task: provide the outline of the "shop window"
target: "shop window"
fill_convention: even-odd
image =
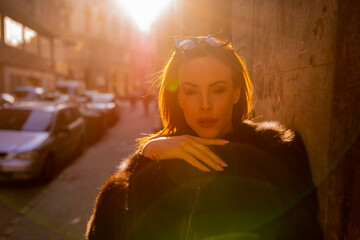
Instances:
[[[37,33],[33,30],[27,27],[25,27],[24,30],[25,49],[25,50],[34,54],[36,54],[38,50],[38,37]]]
[[[4,38],[5,42],[7,45],[19,48],[21,48],[23,44],[23,38],[22,34],[23,30],[23,25],[19,23],[8,17],[5,17],[4,20]]]
[[[6,44],[13,47],[21,49],[25,49],[25,51],[35,54],[39,53],[38,52],[38,36],[37,32],[30,28],[26,27],[25,27],[20,23],[8,17],[4,17],[4,38],[5,44]]]

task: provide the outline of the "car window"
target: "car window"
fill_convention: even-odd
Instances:
[[[61,93],[64,94],[68,94],[69,92],[68,93],[68,88],[66,87],[58,87],[60,86],[56,87],[56,90]]]
[[[60,111],[57,117],[56,124],[57,128],[59,128],[67,126],[69,123],[69,121],[66,113],[63,109],[62,111]]]
[[[80,116],[80,114],[78,110],[74,108],[71,109],[71,110],[75,119],[73,120],[77,120]]]
[[[72,117],[71,112],[67,109],[65,110],[61,110],[59,113],[58,118],[57,125],[63,127],[69,125],[72,121]]]
[[[15,91],[14,94],[17,98],[26,98],[29,94],[29,92],[27,91]]]
[[[40,111],[29,110],[17,109],[2,109],[0,112],[0,129],[9,130],[37,131],[49,131],[51,127],[52,114],[48,112]]]
[[[77,118],[73,112],[71,108],[67,108],[69,109],[64,109],[59,112],[57,119],[57,127],[63,127],[68,125],[75,121]]]
[[[70,123],[74,122],[77,118],[72,108],[68,108],[70,109],[66,109],[67,115],[69,120],[69,124]]]

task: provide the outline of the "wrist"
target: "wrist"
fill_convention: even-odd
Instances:
[[[150,158],[152,160],[156,160],[158,159],[154,158],[153,154],[151,154],[151,141],[148,142],[141,148],[140,153],[142,155],[145,157]]]

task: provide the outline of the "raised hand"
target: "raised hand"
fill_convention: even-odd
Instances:
[[[150,141],[143,147],[142,152],[143,155],[151,159],[156,161],[169,159],[182,159],[202,171],[210,171],[209,167],[217,171],[221,171],[228,165],[220,159],[217,155],[213,153],[207,145],[223,145],[229,142],[227,140],[219,139],[208,139],[196,137],[188,135],[182,135],[180,136],[166,137],[162,137],[154,139]]]

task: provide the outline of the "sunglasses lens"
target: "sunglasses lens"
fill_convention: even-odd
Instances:
[[[197,46],[197,42],[194,41],[194,39],[185,38],[183,39],[177,39],[176,42],[176,47],[181,50],[189,50]]]
[[[220,47],[225,46],[228,42],[228,40],[227,39],[223,39],[216,37],[210,37],[205,40],[208,44],[209,44],[214,47]]]
[[[193,49],[194,48],[199,45],[202,41],[204,41],[208,44],[214,47],[218,48],[226,46],[229,42],[229,39],[227,38],[220,38],[217,36],[210,36],[208,37],[189,37],[177,39],[175,39],[175,47],[180,50],[184,51]]]

